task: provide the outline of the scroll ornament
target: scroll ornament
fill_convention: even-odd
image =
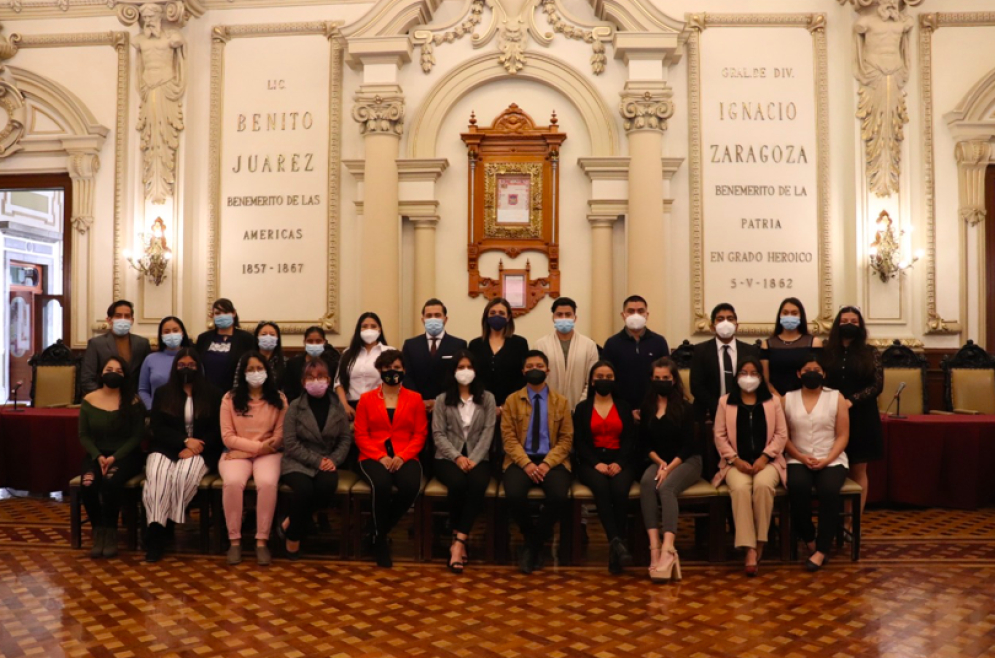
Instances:
[[[20,142],[26,131],[27,104],[23,95],[16,86],[13,76],[3,63],[13,57],[17,53],[16,36],[12,43],[5,35],[0,35],[0,107],[3,111],[0,126],[0,159],[7,157],[21,149]]]

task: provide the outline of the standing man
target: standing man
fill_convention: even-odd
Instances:
[[[694,406],[698,420],[703,423],[708,419],[714,419],[719,400],[723,396],[736,389],[736,377],[739,360],[752,356],[759,359],[760,355],[757,348],[735,338],[738,327],[737,315],[733,305],[726,303],[719,303],[711,312],[711,328],[717,337],[695,345],[691,365],[690,386],[694,401]]]
[[[621,315],[626,326],[619,333],[609,338],[604,347],[604,358],[616,366],[618,394],[631,409],[638,410],[641,406],[651,377],[652,369],[651,364],[656,360],[670,354],[668,343],[662,335],[653,332],[647,326],[649,314],[647,302],[642,296],[632,295],[624,301]],[[638,418],[638,411],[634,411],[634,415]]]
[[[467,342],[463,339],[446,334],[445,327],[448,321],[446,306],[440,300],[433,298],[425,302],[422,311],[422,319],[425,329],[425,334],[407,339],[403,344],[402,353],[406,369],[406,374],[403,384],[405,388],[419,393],[425,402],[426,410],[429,414],[433,410],[435,398],[441,394],[446,368],[452,365],[453,356],[458,350],[467,348]]]
[[[547,382],[550,387],[567,398],[571,412],[585,395],[588,376],[593,365],[599,358],[598,348],[594,341],[575,330],[577,304],[569,297],[560,297],[552,303],[552,319],[555,330],[538,341],[536,348],[545,353],[549,360],[549,373]]]
[[[81,385],[83,396],[102,387],[100,376],[108,358],[115,356],[122,358],[127,364],[127,374],[137,386],[141,365],[151,351],[149,340],[131,333],[133,322],[133,304],[125,300],[120,300],[111,304],[107,311],[107,320],[110,330],[106,334],[92,338],[88,342],[83,361],[81,373]]]

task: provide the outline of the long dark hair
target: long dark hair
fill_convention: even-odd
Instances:
[[[453,354],[451,367],[446,371],[444,383],[445,399],[446,406],[457,406],[460,401],[459,383],[455,380],[455,374],[460,363],[464,358],[469,361],[475,372],[475,377],[469,386],[473,402],[478,405],[483,403],[485,389],[483,376],[477,370],[477,366],[473,355],[468,349],[461,349]]]
[[[254,358],[258,360],[264,365],[267,377],[262,387],[262,399],[269,404],[279,410],[283,409],[284,403],[271,368],[268,362],[258,351],[253,350],[245,353],[239,360],[231,393],[234,410],[242,415],[249,411],[249,386],[247,382],[245,370],[250,359]]]
[[[380,328],[380,335],[378,342],[384,345],[388,344],[384,335],[383,326],[379,316],[373,312],[364,312],[357,320],[353,335],[348,348],[342,356],[339,366],[339,382],[348,397],[351,370],[361,349],[363,349],[365,344],[361,337],[361,327],[364,321],[368,319],[374,319]]]
[[[183,381],[177,367],[178,361],[182,358],[191,358],[196,362],[195,376],[191,384],[195,418],[202,418],[216,411],[210,407],[217,403],[209,393],[213,387],[203,374],[202,360],[195,348],[185,347],[178,351],[173,360],[168,381],[157,390],[157,397],[161,396],[160,409],[165,414],[176,417],[183,417],[187,397]]]
[[[804,306],[798,298],[792,297],[788,297],[782,301],[779,306],[774,325],[775,325],[773,335],[778,337],[784,330],[780,323],[781,314],[786,304],[791,304],[797,307],[799,311],[800,324],[797,330],[801,335],[809,335],[809,330],[807,322],[807,314]]]
[[[854,306],[843,306],[838,312],[835,318],[828,338],[824,344],[824,359],[823,366],[827,372],[841,368],[844,356],[844,348],[840,331],[840,324],[841,316],[845,313],[857,314],[861,331],[859,336],[853,340],[846,350],[848,357],[854,359],[850,362],[859,378],[867,378],[872,376],[875,368],[874,348],[867,344],[867,332],[864,317],[860,309]]]
[[[240,328],[240,320],[232,301],[227,298],[219,298],[212,306],[212,310],[218,310],[224,313],[231,313],[233,316],[233,323],[232,328],[236,329]]]
[[[661,357],[651,364],[650,378],[652,378],[652,372],[658,368],[667,368],[673,377],[674,383],[673,389],[667,398],[667,408],[665,414],[675,425],[681,426],[685,417],[689,412],[683,381],[677,364],[671,357]],[[647,392],[642,403],[640,412],[641,422],[648,422],[656,417],[658,395],[652,385],[647,387]]]
[[[179,325],[182,333],[182,340],[179,348],[187,348],[191,346],[191,342],[187,331],[184,324],[178,317],[172,316],[165,316],[160,322],[158,328],[157,341],[158,339],[158,351],[164,351],[167,349],[163,341],[163,327],[166,322],[173,321]]]
[[[122,384],[119,388],[120,400],[115,430],[119,431],[127,431],[130,427],[134,414],[143,412],[136,408],[137,394],[137,388],[133,379],[129,374],[127,363],[121,358],[117,356],[109,356],[103,365],[104,369],[109,361],[116,361],[121,367],[123,374],[123,379]],[[103,367],[100,374],[103,375]]]
[[[761,404],[773,398],[773,394],[770,391],[764,376],[762,365],[759,359],[754,356],[747,356],[738,360],[737,367],[737,385],[733,390],[728,392],[728,400],[727,404],[733,405],[737,405],[742,402],[741,391],[738,385],[738,372],[746,365],[751,364],[756,368],[760,382],[759,386],[755,392],[757,399],[757,403]]]
[[[276,332],[277,338],[277,345],[274,349],[271,358],[275,359],[279,362],[283,362],[282,339],[282,333],[278,324],[272,321],[261,321],[255,329],[254,334],[257,350],[258,348],[258,341],[260,333],[263,328],[268,326],[273,328]]]
[[[594,363],[589,370],[587,378],[587,400],[592,400],[596,394],[593,384],[593,377],[595,370],[601,367],[609,367],[617,378],[618,374],[616,369],[612,362],[602,359]]]
[[[508,322],[503,331],[503,334],[506,338],[515,334],[515,327],[513,310],[509,302],[504,297],[498,297],[489,301],[485,307],[482,315],[481,328],[481,336],[483,341],[487,342],[490,331],[490,327],[488,323],[488,315],[491,309],[498,305],[503,305],[507,312],[507,318]]]

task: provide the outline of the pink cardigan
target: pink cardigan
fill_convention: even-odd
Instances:
[[[233,406],[232,395],[229,391],[223,398],[220,413],[220,421],[223,443],[230,450],[239,450],[256,456],[264,440],[275,438],[277,447],[281,447],[283,439],[284,419],[289,405],[281,392],[283,400],[283,408],[279,410],[263,400],[249,400],[249,415],[242,415],[236,412]]]
[[[725,461],[737,456],[737,425],[738,405],[727,406],[728,394],[720,399],[714,423],[714,441],[720,457],[720,467],[712,482],[712,486],[718,486],[724,479],[731,466]],[[763,403],[767,428],[767,440],[764,452],[775,457],[772,463],[778,471],[782,484],[786,486],[786,461],[783,454],[788,435],[786,420],[783,409],[777,396]]]

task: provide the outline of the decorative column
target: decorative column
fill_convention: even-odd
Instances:
[[[421,308],[425,301],[435,296],[436,292],[436,228],[440,218],[436,216],[408,216],[409,221],[414,225],[414,252],[413,309],[411,330],[414,335],[423,332],[420,315]]]
[[[95,178],[100,166],[100,162],[97,153],[88,151],[71,151],[67,161],[67,169],[73,184],[71,223],[79,234],[86,235],[94,220],[94,196]]]
[[[360,131],[364,138],[365,162],[364,167],[365,192],[362,236],[360,244],[360,260],[363,272],[360,283],[362,311],[374,311],[379,315],[389,336],[400,336],[400,274],[401,234],[398,189],[399,178],[397,160],[399,152],[399,140],[403,127],[404,104],[400,86],[395,85],[362,85],[354,100],[353,117],[360,125]]]
[[[591,214],[587,216],[591,227],[591,272],[592,282],[589,317],[590,321],[590,337],[601,345],[613,334],[614,321],[616,309],[613,308],[613,227],[619,216]]]
[[[958,141],[955,148],[955,157],[958,164],[959,190],[959,215],[962,220],[974,227],[986,218],[985,196],[985,173],[992,160],[993,151],[992,144],[986,140]]]

